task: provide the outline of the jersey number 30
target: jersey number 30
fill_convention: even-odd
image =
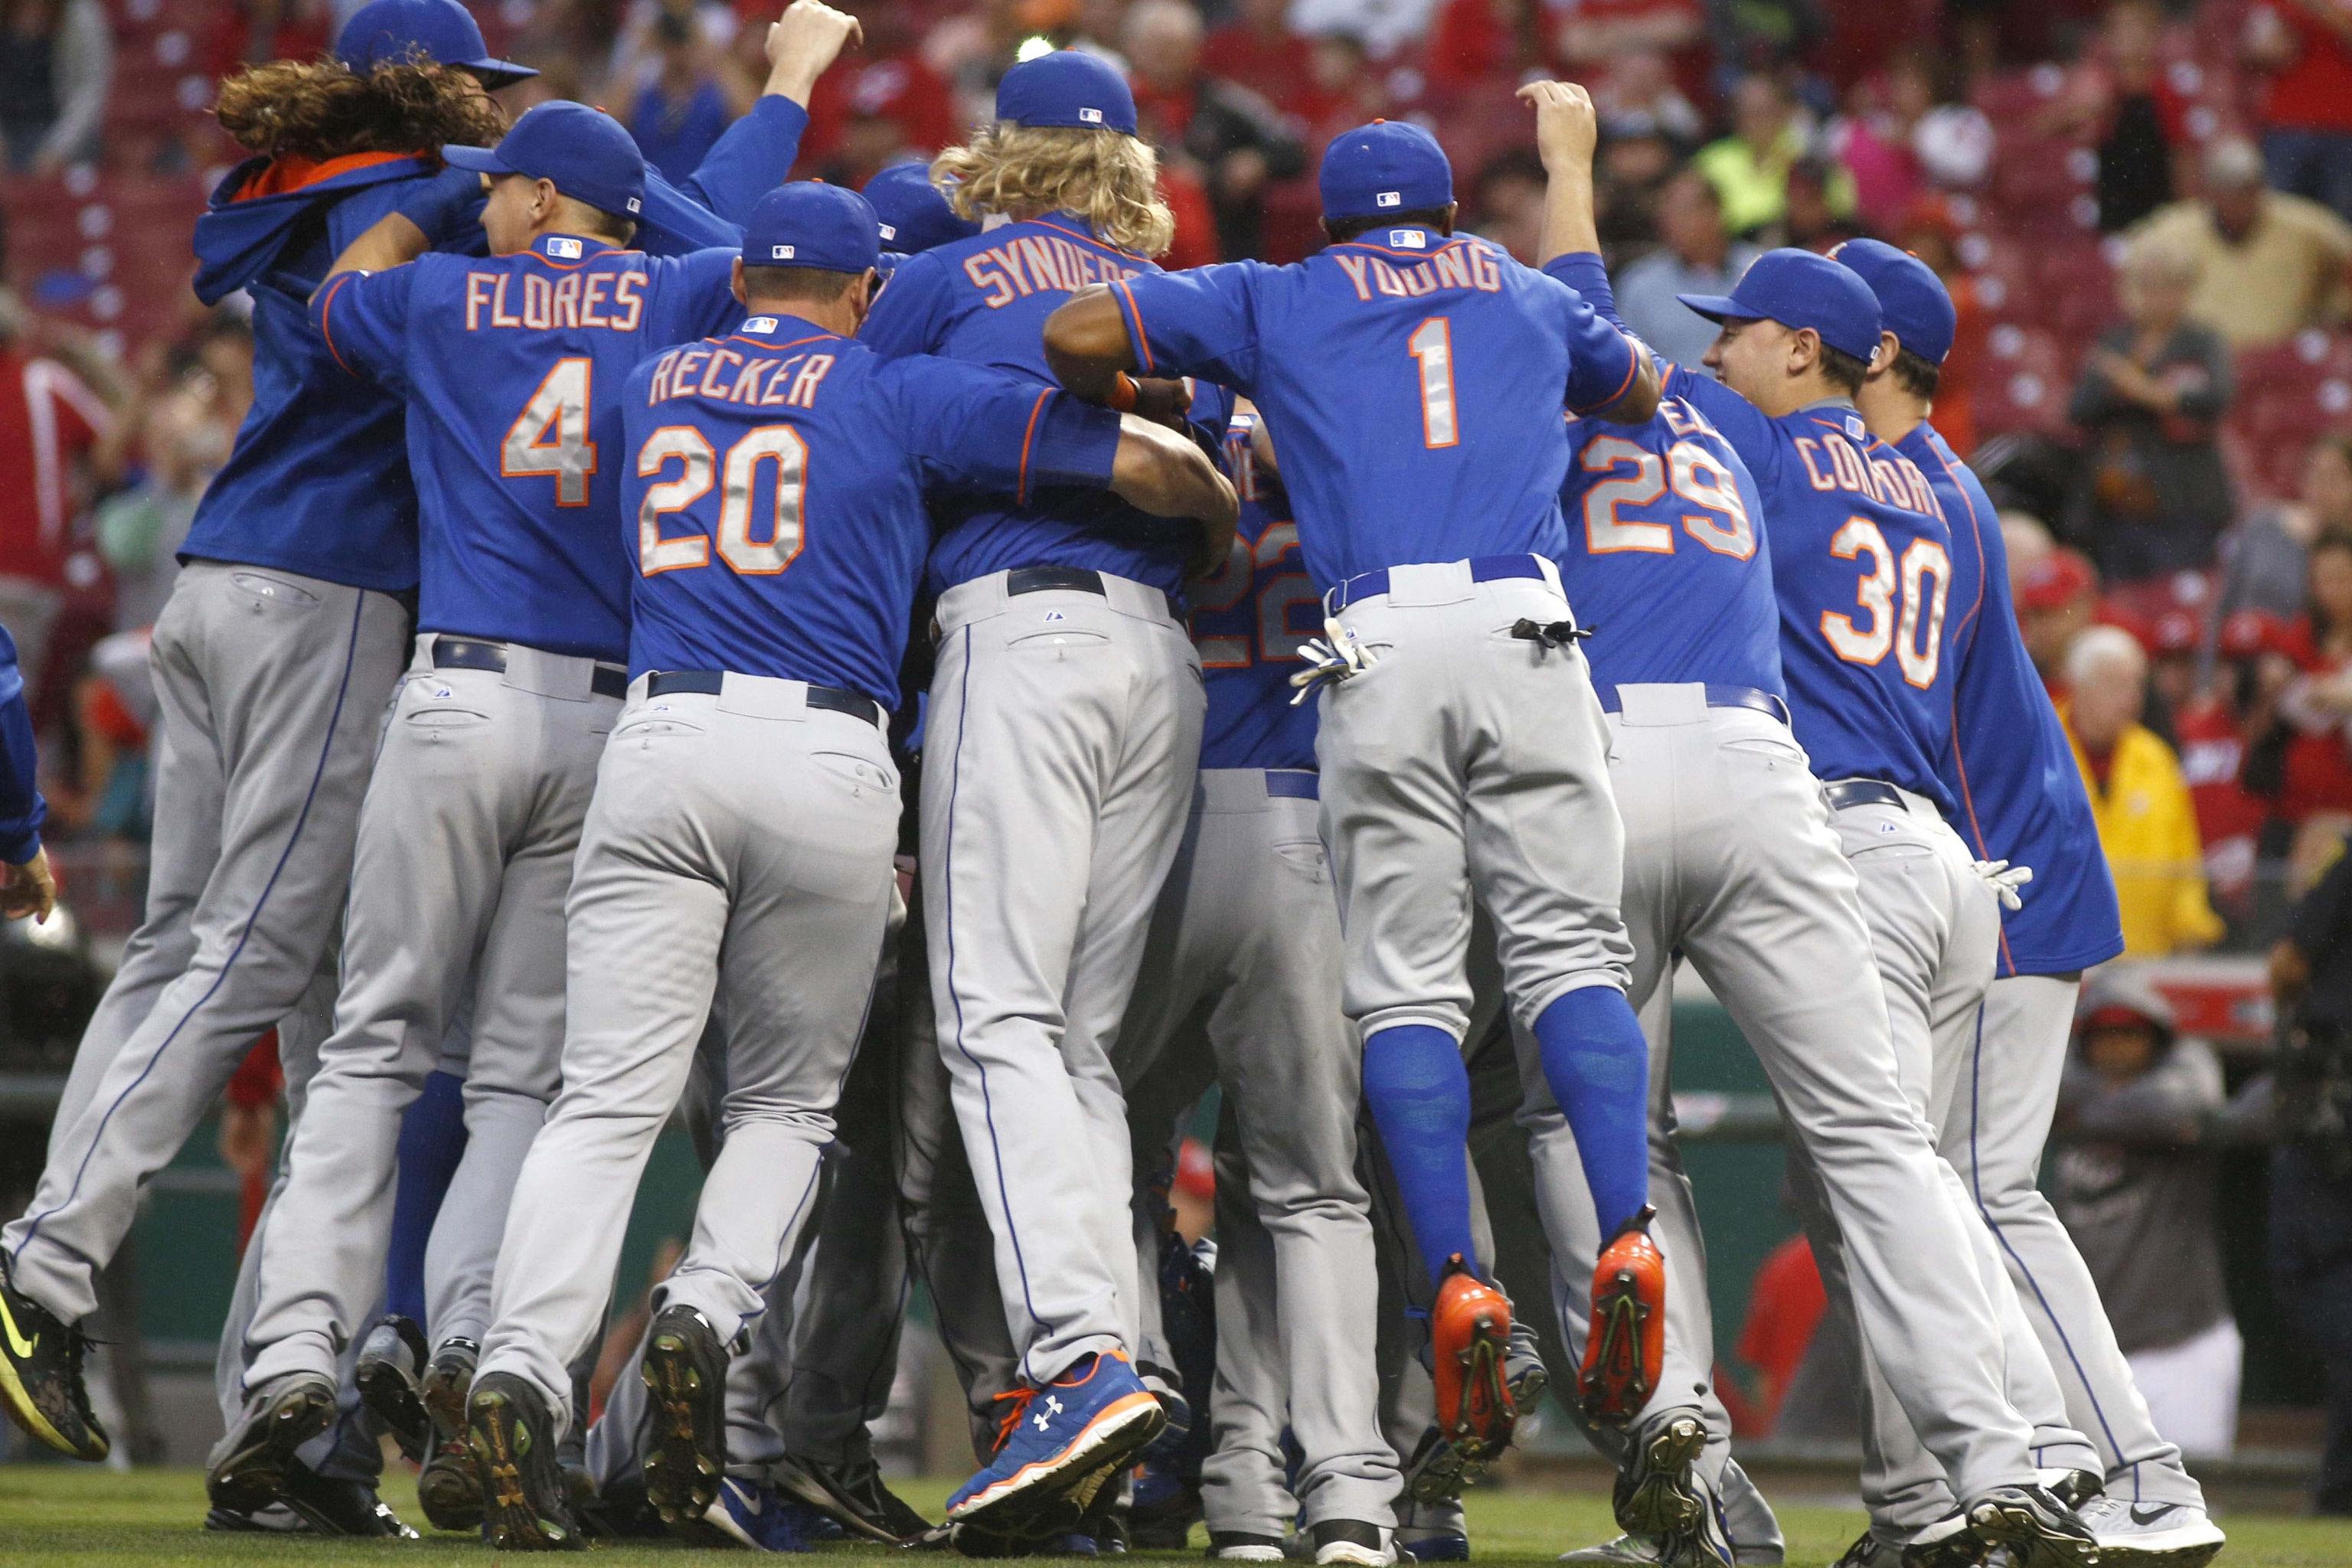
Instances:
[[[1951,575],[1948,554],[1943,545],[1927,538],[1915,539],[1897,557],[1876,522],[1863,516],[1850,516],[1831,539],[1831,555],[1843,560],[1868,560],[1857,587],[1858,608],[1866,614],[1861,626],[1848,614],[1824,610],[1819,625],[1832,650],[1847,662],[1875,666],[1894,650],[1906,683],[1923,689],[1933,686],[1937,673]]]
[[[799,553],[803,544],[803,504],[808,457],[805,442],[791,426],[774,425],[751,429],[728,448],[722,467],[704,432],[692,426],[667,426],[650,434],[637,453],[638,478],[654,479],[674,462],[683,466],[677,477],[648,485],[637,516],[642,575],[708,565],[712,540],[700,533],[665,537],[661,519],[693,508],[712,488],[717,475],[722,492],[715,537],[719,558],[739,575],[769,575],[782,572]],[[755,517],[765,537],[755,539]]]

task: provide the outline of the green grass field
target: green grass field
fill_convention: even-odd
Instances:
[[[41,1465],[0,1468],[0,1563],[268,1563],[358,1562],[394,1554],[407,1563],[483,1563],[494,1559],[478,1542],[443,1535],[419,1542],[340,1542],[205,1533],[199,1527],[204,1507],[202,1477],[194,1471],[144,1471],[121,1476],[92,1469]],[[1606,1500],[1597,1495],[1524,1489],[1486,1489],[1472,1495],[1469,1514],[1476,1559],[1490,1563],[1542,1563],[1565,1548],[1612,1533]],[[2221,1519],[2232,1542],[2220,1561],[2232,1568],[2331,1568],[2352,1564],[2352,1523],[2240,1514]],[[1781,1509],[1792,1568],[1819,1568],[1833,1560],[1860,1527],[1861,1514],[1835,1509],[1797,1506]],[[594,1561],[613,1567],[637,1563],[676,1563],[738,1554],[655,1545],[598,1548]],[[914,1482],[902,1489],[908,1500],[935,1516],[950,1482]],[[405,1519],[421,1521],[405,1476],[395,1480],[385,1494]],[[827,1554],[884,1557],[881,1548],[835,1547]],[[1139,1554],[1175,1563],[1174,1554]]]

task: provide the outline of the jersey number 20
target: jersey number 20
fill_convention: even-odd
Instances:
[[[803,504],[808,457],[805,442],[791,426],[774,425],[751,429],[729,447],[722,468],[705,433],[694,426],[668,426],[652,432],[638,451],[638,478],[654,479],[674,462],[683,465],[677,477],[648,485],[638,515],[641,574],[646,575],[708,565],[712,540],[699,533],[665,537],[661,519],[690,509],[711,489],[716,474],[723,489],[715,536],[719,557],[739,575],[769,575],[782,572],[799,553],[803,544]],[[754,539],[756,516],[766,537]]]
[[[1840,560],[1869,559],[1857,587],[1858,608],[1866,613],[1863,626],[1848,614],[1824,610],[1819,621],[1823,636],[1842,660],[1875,667],[1893,650],[1907,684],[1922,689],[1932,687],[1937,674],[1951,574],[1948,554],[1943,545],[1927,538],[1915,539],[1897,557],[1875,521],[1851,515],[1831,539],[1830,552]]]

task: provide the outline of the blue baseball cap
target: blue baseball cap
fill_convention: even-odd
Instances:
[[[980,233],[980,225],[959,216],[929,178],[927,163],[908,161],[883,169],[866,182],[862,194],[874,209],[884,249],[910,255]]]
[[[1354,218],[1444,207],[1454,200],[1450,163],[1437,141],[1425,130],[1408,122],[1381,120],[1345,132],[1328,143],[1318,178],[1322,215],[1329,218]]]
[[[493,89],[539,75],[536,69],[489,57],[484,38],[471,14],[457,0],[374,0],[352,14],[341,31],[335,45],[335,58],[349,69],[361,74],[383,65],[408,63],[420,55],[435,63],[463,67]]]
[[[532,107],[519,118],[493,149],[446,144],[441,156],[451,165],[496,176],[512,174],[551,181],[562,194],[610,215],[635,219],[640,214],[645,189],[645,162],[635,142],[619,122],[602,110],[571,100],[553,100]]]
[[[1843,243],[1830,251],[1831,258],[1856,272],[1880,302],[1883,331],[1895,333],[1902,346],[1932,364],[1940,365],[1951,348],[1957,331],[1957,310],[1947,289],[1931,268],[1913,255],[1878,239],[1860,238]]]
[[[1813,329],[1823,342],[1867,363],[1878,348],[1881,316],[1879,301],[1857,273],[1828,258],[1805,250],[1783,247],[1762,254],[1749,266],[1728,296],[1678,294],[1676,300],[1697,313],[1717,321],[1771,320],[1790,329]]]
[[[995,102],[995,118],[1028,127],[1057,127],[1113,130],[1131,136],[1137,133],[1137,112],[1132,93],[1123,75],[1100,57],[1082,50],[1062,49],[1015,64],[999,82]]]
[[[856,274],[877,266],[880,251],[875,209],[864,196],[845,187],[811,180],[790,183],[770,191],[756,203],[745,226],[742,259],[747,267],[794,268]]]

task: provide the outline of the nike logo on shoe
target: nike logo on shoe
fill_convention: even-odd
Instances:
[[[2148,1508],[2135,1503],[2129,1509],[2129,1517],[2135,1524],[2145,1525],[2154,1523],[2177,1509],[2179,1505],[2162,1504]]]
[[[22,1335],[14,1321],[4,1296],[0,1296],[0,1329],[4,1329],[10,1352],[19,1359],[30,1357],[40,1342],[37,1332],[28,1339]]]

